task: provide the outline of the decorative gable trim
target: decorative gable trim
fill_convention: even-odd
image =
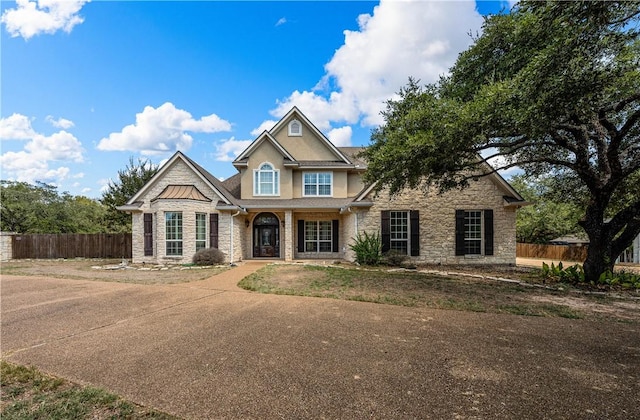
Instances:
[[[164,176],[177,160],[181,160],[204,182],[227,204],[232,204],[232,203],[223,192],[224,188],[220,182],[219,186],[214,185],[215,181],[211,180],[201,172],[205,170],[198,166],[181,152],[177,151],[160,169],[123,207],[127,207],[133,205],[136,201],[140,201],[140,197],[144,196],[151,187],[153,185]],[[214,177],[207,173],[212,178]]]

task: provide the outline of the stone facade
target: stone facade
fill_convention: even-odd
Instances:
[[[134,212],[132,216],[132,247],[134,263],[173,263],[177,264],[190,263],[196,251],[195,236],[196,213],[202,213],[206,215],[206,224],[207,228],[206,243],[209,248],[209,215],[214,212],[219,214],[219,229],[218,234],[219,248],[229,259],[232,251],[230,247],[231,241],[229,223],[230,214],[220,212],[214,208],[220,198],[212,188],[189,168],[185,162],[178,159],[170,167],[165,169],[163,176],[155,180],[138,200],[143,202],[138,212]],[[165,212],[182,212],[183,234],[183,251],[181,256],[168,256],[166,252],[165,225]],[[178,199],[163,199],[153,200],[169,185],[193,185],[205,196],[213,201],[205,201]],[[144,256],[144,213],[151,213],[153,217],[153,256]],[[237,240],[236,249],[240,249],[241,240]]]
[[[0,261],[7,261],[13,259],[12,242],[12,238],[16,233],[4,232],[0,232]]]
[[[374,204],[369,210],[354,210],[354,221],[353,236],[359,232],[379,233],[381,229],[381,211],[386,210],[418,210],[420,231],[420,256],[410,257],[413,262],[452,264],[514,264],[516,256],[515,209],[504,207],[503,191],[487,176],[471,183],[469,187],[461,191],[450,191],[441,195],[434,191],[407,190],[391,198],[387,191],[381,191],[376,197],[372,191],[371,198]],[[455,211],[459,210],[479,210],[492,209],[494,213],[494,256],[455,256]],[[345,256],[346,260],[355,260],[355,254],[348,248]]]
[[[366,165],[358,156],[358,148],[337,148],[295,107],[268,132],[262,134],[232,162],[240,172],[223,183],[178,151],[160,171],[123,209],[133,213],[133,262],[166,263],[189,263],[196,249],[196,213],[205,213],[207,222],[207,248],[209,244],[209,215],[218,214],[218,246],[230,262],[254,258],[254,254],[289,261],[297,259],[337,259],[356,260],[350,247],[359,232],[380,232],[382,211],[406,211],[406,228],[411,234],[405,245],[415,253],[416,225],[419,230],[419,254],[410,258],[415,263],[490,263],[515,264],[515,221],[517,203],[523,203],[522,197],[497,175],[481,177],[464,190],[438,194],[434,191],[407,190],[392,198],[384,191],[364,197],[362,178]],[[312,221],[339,221],[337,252],[299,252],[298,225],[299,220]],[[476,255],[456,256],[456,214],[457,210],[480,211],[481,219],[468,226],[476,226],[482,237],[477,239],[478,248],[468,250]],[[165,212],[182,212],[183,251],[181,256],[167,256]],[[144,213],[153,213],[153,255],[144,257]],[[266,217],[263,225],[254,226],[255,218],[262,213],[272,213],[278,221]],[[301,124],[295,136],[288,131],[288,124],[293,120]],[[187,194],[185,186],[195,187],[200,194]],[[259,168],[267,161],[273,169],[260,172]],[[256,176],[263,176],[259,189],[254,187]],[[264,235],[257,246],[253,234]],[[492,215],[492,225],[487,225],[484,218]],[[516,205],[506,205],[505,195]],[[261,196],[263,189],[274,194]],[[279,238],[279,246],[269,239]],[[336,244],[332,238],[331,249],[336,250]],[[326,174],[322,183],[319,174]],[[484,239],[493,236],[493,241]]]

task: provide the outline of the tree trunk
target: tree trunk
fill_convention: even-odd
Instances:
[[[585,276],[585,281],[597,284],[601,274],[608,271],[613,271],[615,259],[617,258],[612,256],[611,241],[598,240],[594,241],[590,236],[590,242],[588,248],[587,257],[583,265]]]
[[[612,256],[612,247],[613,233],[609,225],[604,222],[604,214],[607,201],[601,197],[595,200],[586,208],[585,215],[585,219],[580,223],[590,239],[586,260],[583,265],[586,282],[597,284],[601,274],[608,271],[613,271],[614,263],[617,256]]]

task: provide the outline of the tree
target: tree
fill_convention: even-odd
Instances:
[[[636,181],[640,178],[640,50],[639,33],[640,1],[520,2],[510,13],[491,16],[485,20],[482,33],[470,48],[459,56],[449,76],[422,88],[414,79],[400,90],[398,99],[389,101],[383,115],[386,122],[372,133],[372,145],[363,153],[369,164],[365,179],[370,182],[378,181],[378,188],[388,187],[393,194],[406,186],[415,187],[434,184],[442,191],[467,186],[470,179],[489,173],[479,155],[492,160],[495,170],[520,167],[527,176],[549,175],[566,195],[563,199],[579,205],[584,212],[580,224],[589,237],[590,245],[584,268],[587,280],[596,281],[600,274],[613,268],[614,261],[640,231],[640,189]]]
[[[4,231],[23,233],[95,233],[104,231],[104,207],[97,201],[81,196],[73,196],[65,192],[61,195],[57,192],[57,187],[39,182],[33,185],[24,182],[0,181],[0,208],[1,212],[0,229]]]
[[[138,159],[137,164],[131,156],[128,165],[123,169],[118,171],[118,178],[116,181],[110,180],[107,188],[102,195],[100,200],[107,208],[107,212],[106,219],[108,228],[110,232],[131,232],[131,215],[118,210],[116,207],[123,205],[149,181],[158,171],[158,166],[153,164],[148,160]]]
[[[511,178],[510,183],[522,196],[525,200],[533,204],[518,210],[516,218],[516,238],[518,242],[531,243],[546,243],[555,238],[571,234],[585,234],[578,223],[582,213],[581,208],[575,203],[556,198],[553,190],[554,180],[547,178],[540,178],[533,181],[522,175],[518,175]]]

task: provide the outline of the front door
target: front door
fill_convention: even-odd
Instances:
[[[279,229],[278,219],[272,213],[262,213],[254,219],[253,234],[253,257],[273,257],[278,258],[280,254]]]

